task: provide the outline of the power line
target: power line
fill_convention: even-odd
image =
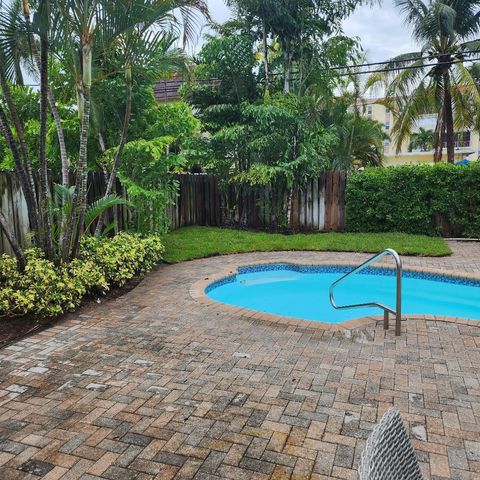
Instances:
[[[431,59],[435,57],[435,55],[425,55],[421,56],[408,57],[400,60],[393,60],[395,59],[385,61],[365,63],[355,65],[330,67],[327,69],[335,70],[339,70],[347,68],[368,67],[366,66],[384,65],[393,64],[397,62],[403,62],[420,60],[427,59]],[[447,54],[451,56],[462,55],[470,55],[480,53],[480,49],[464,52],[452,52]],[[437,55],[438,57],[443,55]],[[469,60],[463,60],[466,61],[471,61]]]
[[[393,67],[388,69],[381,69],[361,71],[350,71],[337,74],[337,76],[342,76],[361,75],[375,73],[379,73],[394,72],[402,70],[416,69],[442,65],[453,65],[457,63],[480,61],[480,57],[475,58],[463,60],[455,60],[443,62],[438,62],[430,63],[419,65],[413,65]],[[329,71],[342,69],[343,70],[348,70],[351,66],[345,67],[331,67],[320,69],[320,71]],[[270,73],[271,76],[282,75],[283,77],[284,73],[282,72],[276,72],[274,73]],[[292,75],[297,75],[301,72],[291,72]],[[362,65],[356,65],[355,67],[367,66],[368,64]],[[385,63],[379,62],[380,65]],[[384,62],[387,63],[392,63],[390,62]]]
[[[354,72],[343,73],[338,76],[356,75],[371,73],[377,73],[416,68],[423,68],[429,66],[469,62],[480,60],[478,57],[473,59],[467,59],[461,60],[454,59],[450,61],[425,64],[416,66],[413,65],[409,66],[401,66],[395,67],[393,66],[389,69],[384,69]],[[354,65],[326,67],[319,70],[323,71],[344,70],[355,68],[360,68],[378,65],[383,65],[396,64],[395,60],[387,60],[389,61],[374,62],[358,64]],[[405,62],[410,61],[430,59],[436,57],[432,55],[422,56],[408,57],[396,62]],[[452,52],[448,54],[454,56],[457,55],[471,55],[480,53],[480,49],[478,49],[465,52]],[[285,74],[282,72],[271,72],[270,76],[283,75]],[[294,75],[300,72],[290,72]]]
[[[381,69],[361,71],[350,71],[337,74],[339,76],[362,75],[376,73],[384,73],[428,67],[442,65],[451,65],[458,63],[480,61],[480,57],[477,58],[460,60],[461,59],[454,59],[450,61],[429,63],[420,65],[411,65],[394,67],[386,69]],[[374,62],[345,66],[337,66],[320,69],[320,71],[324,71],[347,70],[353,68],[360,68],[377,65],[386,65],[394,63],[396,62],[391,60],[390,61]],[[403,62],[430,58],[434,57],[430,55],[426,56],[409,57],[401,60]],[[472,55],[476,53],[480,53],[480,49],[467,52],[457,52],[449,53],[449,55]],[[270,72],[270,76],[284,75],[284,72]],[[23,86],[39,86],[39,84],[26,84]],[[291,72],[291,75],[297,75],[301,72]]]
[[[456,63],[462,63],[465,61],[471,62],[474,61],[479,61],[480,57],[476,58],[462,61],[458,61],[438,62],[419,65],[414,65],[399,67],[393,67],[390,69],[382,69],[362,71],[350,72],[340,73],[339,76],[360,75],[364,74],[379,73],[393,72],[401,70],[416,69],[428,67],[432,66],[445,65],[453,65]]]

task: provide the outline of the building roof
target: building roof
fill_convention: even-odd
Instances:
[[[176,77],[171,79],[166,79],[157,81],[153,88],[154,96],[157,101],[161,103],[169,103],[174,102],[182,100],[181,99],[179,92],[180,87],[185,83],[185,80],[181,78]],[[193,83],[198,84],[208,84],[216,86],[220,84],[221,80],[214,78],[209,79],[197,79],[193,80]]]

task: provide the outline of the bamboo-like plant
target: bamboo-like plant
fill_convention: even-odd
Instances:
[[[112,46],[127,41],[130,45],[124,51],[124,66],[126,85],[127,105],[120,145],[102,201],[104,205],[112,204],[111,191],[127,136],[130,113],[132,81],[132,69],[137,61],[141,64],[147,52],[142,52],[140,47],[154,44],[175,26],[182,26],[185,40],[192,36],[195,12],[207,13],[205,0],[38,0],[32,21],[28,0],[22,0],[22,19],[19,7],[15,10],[19,17],[13,20],[18,32],[22,30],[29,45],[32,64],[37,66],[40,74],[40,109],[39,184],[37,189],[25,140],[24,127],[18,114],[10,90],[10,85],[21,70],[12,58],[8,47],[12,40],[9,28],[4,28],[6,15],[4,9],[0,11],[0,131],[12,153],[17,174],[24,192],[36,245],[44,250],[48,258],[54,258],[53,231],[59,227],[60,258],[64,261],[70,260],[77,254],[81,238],[87,222],[87,169],[88,135],[90,124],[91,93],[95,54],[108,51]],[[48,104],[58,129],[62,161],[62,185],[64,189],[69,189],[66,155],[61,135],[61,122],[49,87],[47,62],[51,54],[57,56],[65,70],[71,73],[77,89],[80,130],[79,154],[76,166],[70,212],[66,221],[60,220],[60,224],[53,225],[49,206],[51,202],[49,188],[46,153],[46,131]],[[0,223],[12,246],[22,268],[25,263],[22,248],[2,215]],[[159,32],[145,35],[154,24]],[[178,21],[174,14],[179,11],[183,21]]]

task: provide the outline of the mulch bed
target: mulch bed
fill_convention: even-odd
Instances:
[[[13,343],[59,323],[72,313],[66,313],[57,317],[45,318],[38,318],[33,315],[11,318],[0,319],[0,349]],[[144,277],[136,277],[122,287],[110,290],[105,297],[102,297],[101,301],[102,303],[110,301],[120,297],[132,290],[141,282]],[[97,303],[97,299],[86,297],[80,308],[91,306]]]

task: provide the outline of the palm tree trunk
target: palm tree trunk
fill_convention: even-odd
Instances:
[[[287,223],[289,227],[292,227],[292,222],[293,202],[293,196],[294,190],[293,185],[288,188],[287,201]]]
[[[75,192],[72,204],[72,214],[68,222],[64,241],[62,259],[67,260],[72,258],[77,254],[83,230],[83,226],[86,208],[87,180],[87,159],[88,137],[90,114],[90,94],[92,62],[92,51],[90,45],[84,44],[82,47],[82,64],[83,68],[82,81],[82,90],[80,96],[79,108],[81,124],[79,156],[77,167],[75,183]]]
[[[33,174],[26,147],[23,128],[15,108],[9,87],[3,74],[0,71],[0,85],[10,113],[11,118],[12,118],[19,142],[21,151],[18,150],[16,141],[11,130],[4,110],[0,108],[0,123],[1,131],[12,153],[17,173],[22,186],[29,214],[30,225],[34,233],[35,240],[38,246],[42,249],[43,244],[39,226],[39,212],[36,195],[36,191]]]
[[[442,134],[444,130],[444,102],[442,98],[442,104],[438,113],[437,118],[436,125],[434,133],[434,139],[433,143],[434,151],[434,163],[438,163],[442,161],[443,145],[443,141]]]
[[[4,214],[0,210],[0,224],[14,252],[17,261],[19,271],[23,271],[26,265],[26,261],[23,250],[10,224]]]
[[[290,83],[291,69],[291,65],[292,61],[291,54],[287,52],[285,52],[284,59],[285,57],[284,72],[284,90],[283,88],[284,93],[288,94],[290,91]]]
[[[65,188],[69,188],[69,172],[70,164],[66,148],[64,134],[60,116],[58,110],[56,102],[52,92],[50,88],[47,88],[47,96],[55,126],[56,128],[59,145],[61,162],[62,184]]]
[[[270,87],[269,76],[268,50],[268,43],[266,27],[266,22],[264,17],[262,17],[262,35],[263,49],[264,59],[265,81],[265,92],[268,92]]]
[[[90,112],[90,94],[86,92],[83,95],[83,112],[80,136],[80,146],[75,185],[75,195],[73,201],[73,221],[69,223],[69,227],[65,236],[65,248],[69,250],[68,257],[70,259],[75,257],[78,252],[79,245],[83,231],[86,206],[87,182],[87,159],[88,135]],[[72,246],[72,238],[75,238]]]
[[[126,70],[126,88],[127,90],[126,107],[121,138],[120,142],[112,167],[104,195],[106,197],[111,194],[114,184],[127,138],[131,115],[132,93],[132,73],[131,66],[128,66]],[[103,212],[100,216],[95,231],[95,236],[100,236],[105,218],[106,212]]]
[[[48,46],[46,40],[42,38],[41,41],[40,64],[40,127],[39,150],[39,181],[40,185],[39,196],[39,201],[43,215],[42,222],[44,230],[44,246],[47,259],[53,260],[52,233],[50,217],[48,210],[48,205],[50,194],[48,180],[48,168],[46,154],[47,118],[47,110],[48,100],[47,96],[48,74]]]
[[[444,109],[445,119],[446,139],[447,145],[447,162],[453,164],[455,161],[455,141],[454,126],[453,113],[452,102],[451,89],[449,73],[448,71],[444,74],[445,82],[444,80],[445,86],[444,91],[445,101],[444,99],[445,105]]]
[[[95,159],[95,163],[98,169],[102,172],[103,178],[105,185],[107,185],[109,178],[109,174],[107,168],[104,163],[102,163],[97,159]],[[104,141],[103,133],[99,130],[98,137],[101,153],[103,155],[104,155],[107,149],[106,148],[105,139]]]

